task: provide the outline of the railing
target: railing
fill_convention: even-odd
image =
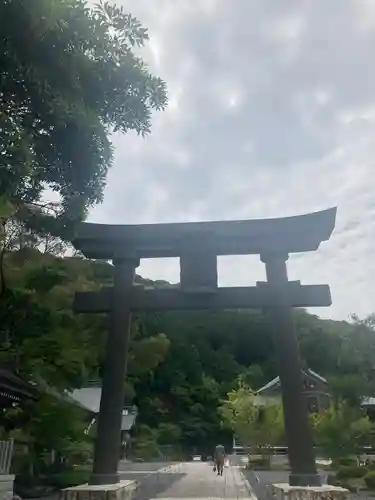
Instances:
[[[9,474],[11,466],[12,457],[14,441],[12,439],[4,441],[0,441],[0,474]]]

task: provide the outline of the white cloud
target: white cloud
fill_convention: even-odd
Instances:
[[[112,223],[158,222],[250,218],[292,215],[339,205],[337,227],[331,240],[315,253],[290,257],[290,278],[307,283],[330,283],[334,306],[319,313],[336,318],[347,318],[352,311],[362,315],[374,311],[373,284],[375,278],[374,241],[375,217],[375,71],[372,62],[375,39],[375,3],[368,0],[289,0],[282,2],[267,0],[261,2],[212,0],[127,0],[123,5],[149,29],[152,41],[142,53],[153,71],[167,81],[170,95],[170,108],[164,113],[155,115],[152,135],[144,140],[132,134],[115,138],[116,162],[109,174],[105,202],[93,211],[90,220]],[[264,270],[256,257],[219,259],[221,284],[250,284],[264,277]],[[148,277],[178,280],[178,261],[150,261],[142,264],[140,272]]]

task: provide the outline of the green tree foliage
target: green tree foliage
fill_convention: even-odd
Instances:
[[[227,418],[224,423],[220,408],[228,393],[250,411],[255,411],[249,393],[244,394],[244,386],[249,385],[257,389],[278,374],[269,328],[259,312],[224,311],[220,313],[201,312],[197,313],[169,312],[154,314],[141,314],[133,320],[125,403],[138,405],[139,412],[133,438],[134,449],[139,455],[144,447],[141,442],[153,440],[149,448],[158,456],[168,449],[178,450],[181,456],[197,453],[212,454],[215,445],[220,441],[230,450],[232,434]],[[64,257],[39,251],[38,244],[30,239],[24,246],[16,245],[6,254],[4,263],[9,287],[6,295],[0,302],[0,361],[9,363],[27,379],[39,383],[41,379],[49,386],[61,390],[82,387],[88,380],[100,377],[107,329],[106,315],[74,315],[71,309],[74,291],[97,290],[103,285],[112,284],[114,268],[106,262],[94,262],[78,257]],[[336,401],[346,400],[352,407],[356,407],[363,393],[357,378],[362,366],[370,366],[369,350],[374,337],[372,326],[356,320],[349,323],[321,320],[303,311],[297,311],[296,321],[302,356],[305,364],[332,381],[332,391]],[[263,416],[265,422],[276,422],[267,428],[278,429],[281,416],[268,410]],[[360,338],[361,342],[356,346],[355,365],[350,357],[350,346]],[[267,435],[263,426],[259,439],[264,444],[263,438],[273,443],[276,437]],[[247,437],[236,430],[239,438],[252,444],[254,429],[250,427],[252,434]],[[149,281],[137,276],[138,284],[150,285]],[[242,389],[238,389],[238,380],[242,381]],[[369,368],[368,381],[372,372]]]
[[[137,459],[152,460],[160,454],[157,442],[157,433],[155,429],[153,429],[146,425],[140,425],[138,428],[138,432],[137,439],[133,441],[132,450],[132,456]]]
[[[75,441],[81,441],[84,434],[85,424],[82,410],[72,405],[60,401],[50,395],[41,395],[37,405],[32,402],[27,402],[27,410],[31,413],[34,418],[30,418],[23,427],[22,432],[25,438],[33,443],[35,447],[47,452],[53,449],[62,451],[67,448]]]
[[[312,415],[311,419],[316,443],[327,457],[337,462],[341,458],[353,455],[359,455],[363,446],[372,444],[374,426],[368,417],[362,412],[344,403],[333,404],[325,411],[319,414]]]
[[[81,258],[64,258],[41,252],[31,245],[8,252],[5,261],[9,284],[7,293],[0,302],[0,364],[5,364],[38,387],[41,395],[37,400],[17,407],[6,414],[6,428],[27,445],[34,475],[39,474],[44,462],[44,455],[48,448],[67,458],[84,454],[92,444],[89,437],[83,432],[88,426],[92,416],[66,403],[62,396],[65,391],[84,386],[91,379],[97,379],[101,374],[108,320],[102,315],[87,316],[73,314],[72,301],[75,290],[96,290],[100,284],[108,284],[114,269],[109,263],[94,263]],[[125,403],[131,403],[135,395],[134,387],[139,381],[149,377],[168,352],[169,341],[164,334],[147,335],[142,327],[142,321],[137,317],[133,324],[129,356],[128,377]],[[30,475],[30,465],[28,460],[26,465]],[[58,423],[50,424],[56,418]],[[43,427],[49,428],[43,434]]]
[[[61,196],[62,202],[57,215],[76,219],[82,217],[89,206],[101,201],[107,172],[112,160],[112,148],[109,134],[113,132],[125,133],[131,130],[143,135],[150,132],[152,110],[162,110],[166,104],[166,92],[164,83],[150,73],[142,60],[133,50],[144,46],[148,39],[147,32],[135,18],[110,2],[103,0],[91,9],[86,0],[0,0],[0,172],[1,176],[0,195],[6,194],[17,206],[39,201],[46,187],[50,187]]]
[[[342,374],[329,377],[329,385],[332,397],[335,402],[338,403],[344,402],[352,408],[356,408],[360,407],[361,401],[366,395],[371,394],[371,386],[364,373],[360,373],[356,374]]]
[[[89,207],[101,201],[107,173],[113,159],[111,134],[133,131],[144,136],[150,132],[152,111],[165,109],[167,101],[165,84],[161,79],[152,75],[138,53],[148,40],[148,33],[138,20],[110,1],[102,0],[94,6],[85,0],[0,0],[0,285],[0,298],[6,293],[7,283],[3,267],[6,252],[37,244],[48,253],[60,253],[65,246],[60,237],[68,239],[76,221],[84,218]],[[59,201],[46,203],[43,200],[46,188],[54,191]]]
[[[270,447],[281,443],[284,435],[283,416],[281,404],[274,403],[260,406],[255,395],[249,387],[245,385],[240,385],[237,389],[230,392],[227,399],[222,405],[221,410],[224,420],[229,427],[233,430],[236,436],[245,447],[266,455]]]
[[[72,310],[72,304],[75,291],[84,290],[96,290],[102,284],[107,284],[112,277],[113,267],[107,263],[95,263],[79,258],[64,258],[42,253],[36,248],[29,247],[8,254],[6,261],[10,287],[7,297],[0,303],[0,313],[3,320],[0,325],[0,339],[3,341],[1,355],[2,362],[11,362],[16,369],[28,379],[41,380],[56,388],[69,389],[81,387],[88,379],[97,377],[103,360],[107,328],[107,322],[104,315],[75,315]],[[163,333],[148,335],[143,331],[141,322],[138,318],[133,324],[129,358],[129,372],[131,380],[148,375],[165,358],[170,342]]]

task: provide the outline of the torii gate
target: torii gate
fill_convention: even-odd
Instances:
[[[93,469],[91,484],[111,484],[119,481],[118,467],[126,362],[132,311],[152,311],[174,309],[232,309],[263,308],[272,320],[275,346],[278,356],[288,453],[291,468],[290,485],[311,486],[322,484],[317,472],[307,407],[303,394],[299,355],[292,307],[330,306],[331,302],[329,285],[301,285],[299,281],[288,282],[286,262],[290,253],[316,251],[321,242],[329,239],[335,226],[336,208],[326,210],[299,216],[273,219],[136,225],[113,225],[81,223],[72,244],[88,258],[113,260],[114,268],[114,286],[98,292],[76,293],[74,308],[77,313],[109,313],[112,319],[108,337]],[[217,255],[242,255],[258,254],[265,265],[267,280],[252,287],[218,287]],[[135,271],[141,258],[180,257],[180,288],[149,290],[133,286]]]

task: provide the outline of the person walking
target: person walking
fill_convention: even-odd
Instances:
[[[214,460],[215,465],[214,470],[216,470],[218,475],[222,476],[223,475],[223,471],[225,458],[225,449],[223,445],[220,444],[215,447]]]

